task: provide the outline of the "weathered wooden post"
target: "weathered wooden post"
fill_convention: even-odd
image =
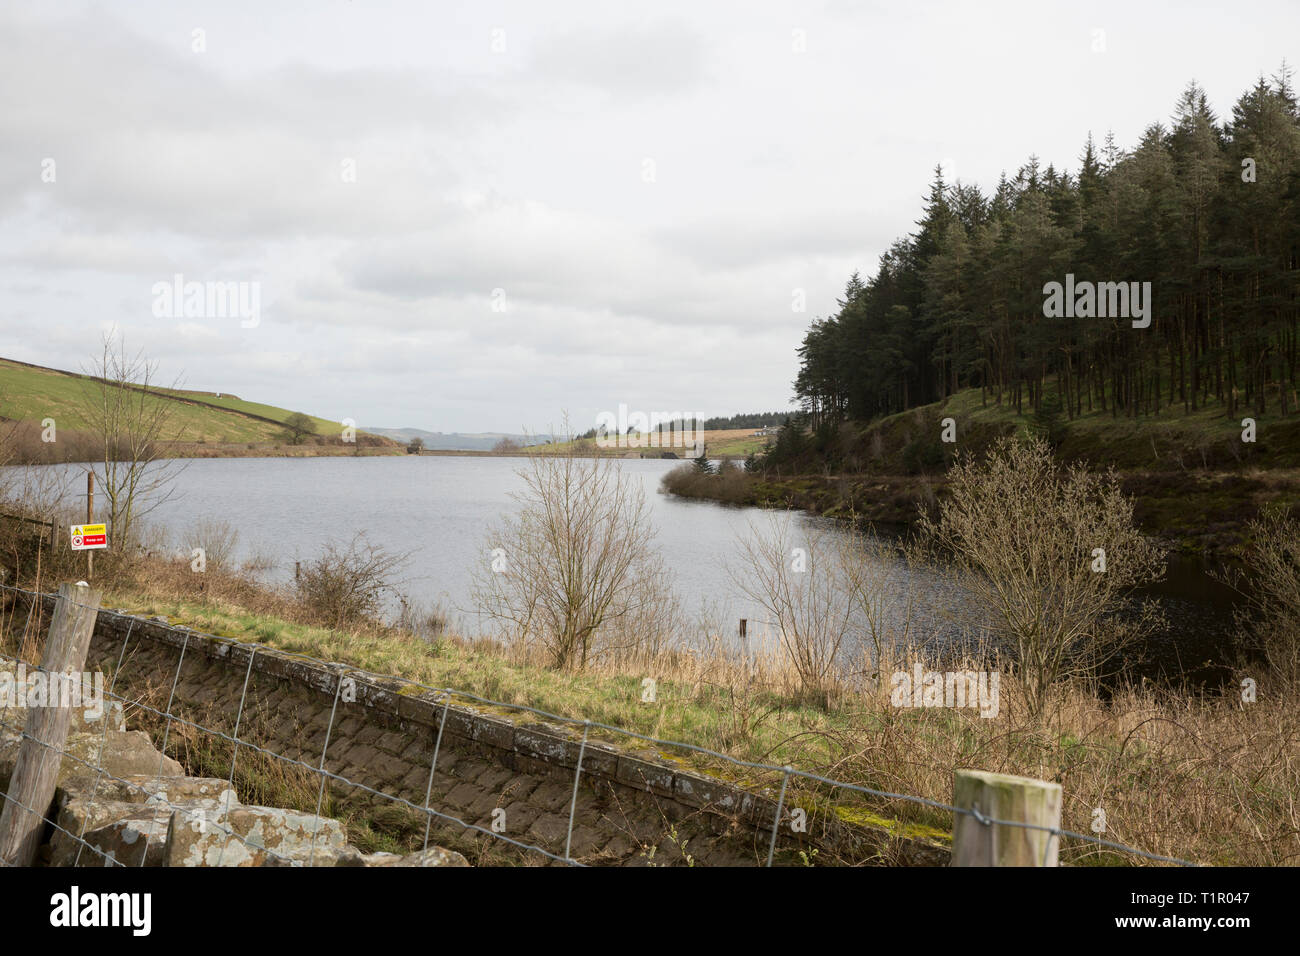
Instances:
[[[73,672],[78,686],[82,684],[81,676],[102,594],[83,583],[61,585],[41,664],[43,673],[40,678],[49,681],[46,700],[54,706],[29,707],[15,766],[0,815],[0,863],[16,866],[30,866],[35,859],[45,824],[44,816],[52,803],[72,715],[68,700],[55,675]],[[25,692],[26,688],[15,688],[16,692]]]
[[[972,810],[987,818],[1035,825],[1035,828],[984,823],[970,813],[954,813],[952,866],[1058,866],[1059,836],[1039,827],[1060,829],[1062,789],[1059,784],[1034,779],[973,770],[957,770],[954,775],[953,806],[960,810]]]
[[[86,524],[94,524],[94,475],[93,470],[87,469],[87,499]],[[93,575],[93,550],[87,549],[87,581],[91,580]]]
[[[750,671],[750,655],[748,650],[747,635],[747,619],[741,618],[739,621],[739,632],[738,630],[742,658],[744,663],[746,680],[748,682]]]

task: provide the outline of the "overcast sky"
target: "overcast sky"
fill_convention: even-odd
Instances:
[[[109,328],[159,362],[164,378],[361,424],[457,431],[546,431],[566,411],[579,431],[604,410],[731,412],[788,408],[799,340],[811,319],[830,313],[852,270],[870,273],[890,240],[912,229],[935,164],[988,189],[1031,154],[1072,170],[1088,131],[1131,147],[1147,123],[1168,118],[1183,85],[1196,78],[1221,116],[1257,75],[1300,60],[1300,2],[1054,3],[613,3],[149,2],[83,4],[46,1],[0,12],[0,355],[62,368],[81,368]],[[236,316],[157,316],[155,284],[189,281],[257,283],[261,309],[255,325]]]

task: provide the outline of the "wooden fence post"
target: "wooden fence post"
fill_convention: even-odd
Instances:
[[[0,863],[16,866],[30,866],[35,859],[45,825],[45,815],[53,800],[72,714],[70,706],[27,707],[26,722],[7,796],[0,814]],[[102,594],[83,583],[61,585],[41,664],[44,679],[50,681],[47,700],[60,704],[67,703],[63,694],[55,701],[53,675],[73,672],[79,688],[83,682],[81,676]]]
[[[87,501],[86,524],[94,524],[94,475],[93,470],[87,469]],[[93,549],[87,549],[87,581],[91,580],[93,573]]]
[[[957,770],[954,775],[953,806],[960,810],[976,810],[984,817],[1060,829],[1062,790],[1061,785],[1035,779],[971,770]],[[954,813],[952,866],[1058,866],[1059,837],[1043,829],[982,823],[970,813]]]

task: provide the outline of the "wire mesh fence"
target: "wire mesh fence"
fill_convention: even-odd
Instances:
[[[423,835],[408,841],[406,848],[427,862],[435,831],[456,830],[512,849],[524,860],[580,867],[592,862],[574,851],[575,829],[595,822],[583,817],[592,810],[580,797],[584,781],[590,785],[596,773],[585,763],[608,756],[608,744],[685,756],[686,765],[710,768],[703,780],[720,779],[734,785],[746,810],[755,864],[774,866],[780,842],[796,836],[798,845],[816,850],[819,840],[808,832],[809,815],[834,822],[853,816],[836,812],[845,805],[887,807],[907,804],[952,817],[967,817],[984,829],[1002,827],[1044,834],[1036,843],[1043,866],[1055,861],[1064,839],[1104,849],[1136,861],[1194,866],[1191,862],[1056,826],[995,816],[985,810],[856,784],[787,765],[748,761],[684,741],[662,739],[598,721],[576,719],[521,704],[503,702],[455,688],[432,686],[398,676],[384,678],[401,686],[398,693],[431,701],[439,715],[423,788],[407,788],[409,796],[327,764],[347,679],[361,672],[291,652],[204,633],[107,609],[98,609],[99,616],[126,624],[103,698],[149,723],[159,744],[157,770],[149,775],[112,773],[103,757],[110,729],[104,718],[97,749],[65,745],[55,748],[70,768],[91,777],[90,803],[105,783],[116,785],[142,807],[133,823],[144,838],[129,864],[86,836],[96,819],[93,812],[82,810],[78,828],[45,807],[16,804],[19,811],[44,817],[58,838],[75,846],[74,866],[87,854],[107,866],[150,865],[159,858],[157,841],[171,840],[183,825],[198,832],[216,852],[202,857],[202,863],[220,865],[228,860],[264,860],[272,865],[309,866],[338,855],[327,849],[337,843],[338,831],[321,813],[334,790],[400,809],[423,823]],[[450,758],[443,739],[455,706],[542,720],[551,728],[566,728],[576,752],[566,806],[552,800],[551,811],[558,824],[551,840],[512,835],[497,825],[496,813],[460,813],[455,805],[438,805],[434,777]],[[271,654],[304,662],[333,675],[332,687],[316,688],[331,700],[317,760],[256,741],[247,731],[255,660]],[[241,755],[259,757],[315,781],[315,796],[296,818],[303,841],[291,853],[268,845],[264,834],[234,826],[231,813],[242,805],[236,793],[236,766]],[[176,706],[187,651],[196,640],[220,642],[231,662],[241,653],[247,657],[232,728],[215,727]],[[231,752],[223,790],[214,797],[190,801],[169,795],[168,750],[176,734],[218,743]],[[117,687],[134,633],[141,624],[170,631],[180,644],[174,671],[156,676],[168,690],[161,706]],[[13,607],[27,606],[18,642],[29,645],[44,606],[59,595],[0,584],[0,591],[14,596]],[[11,697],[0,701],[0,758],[6,732],[16,748],[26,742],[50,748],[29,734]],[[0,672],[9,667],[57,677],[13,654],[0,653]],[[734,800],[711,808],[722,817],[741,809]],[[683,844],[680,857],[694,863]],[[770,822],[761,822],[759,813],[770,813]],[[665,827],[677,841],[675,825]],[[809,863],[807,851],[795,858]]]

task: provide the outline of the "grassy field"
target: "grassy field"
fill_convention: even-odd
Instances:
[[[295,411],[265,404],[249,401],[223,393],[218,398],[217,393],[167,389],[162,391],[183,401],[197,401],[246,415],[273,419],[278,422],[284,422]],[[318,435],[327,436],[336,436],[342,427],[340,422],[309,415]]]
[[[574,449],[583,454],[617,458],[630,457],[658,457],[663,451],[671,451],[681,458],[690,458],[696,455],[694,448],[683,448],[674,443],[671,436],[666,433],[662,437],[663,446],[656,444],[661,438],[656,434],[645,434],[638,436],[621,436],[618,447],[600,447],[594,438],[530,446],[525,450],[529,453],[565,453]],[[709,458],[742,457],[763,451],[768,439],[754,436],[755,428],[742,429],[710,430],[700,433]]]
[[[266,448],[285,442],[282,424],[294,411],[225,395],[217,397],[214,393],[161,388],[146,401],[170,403],[171,418],[165,440],[185,445],[238,446],[246,450],[250,443],[266,452]],[[53,418],[60,433],[90,432],[84,408],[86,402],[97,390],[94,380],[84,375],[31,366],[0,358],[0,416],[6,419],[38,425],[46,418]],[[337,439],[341,432],[341,424],[310,415],[319,436]],[[175,451],[184,453],[185,447],[178,447]]]

